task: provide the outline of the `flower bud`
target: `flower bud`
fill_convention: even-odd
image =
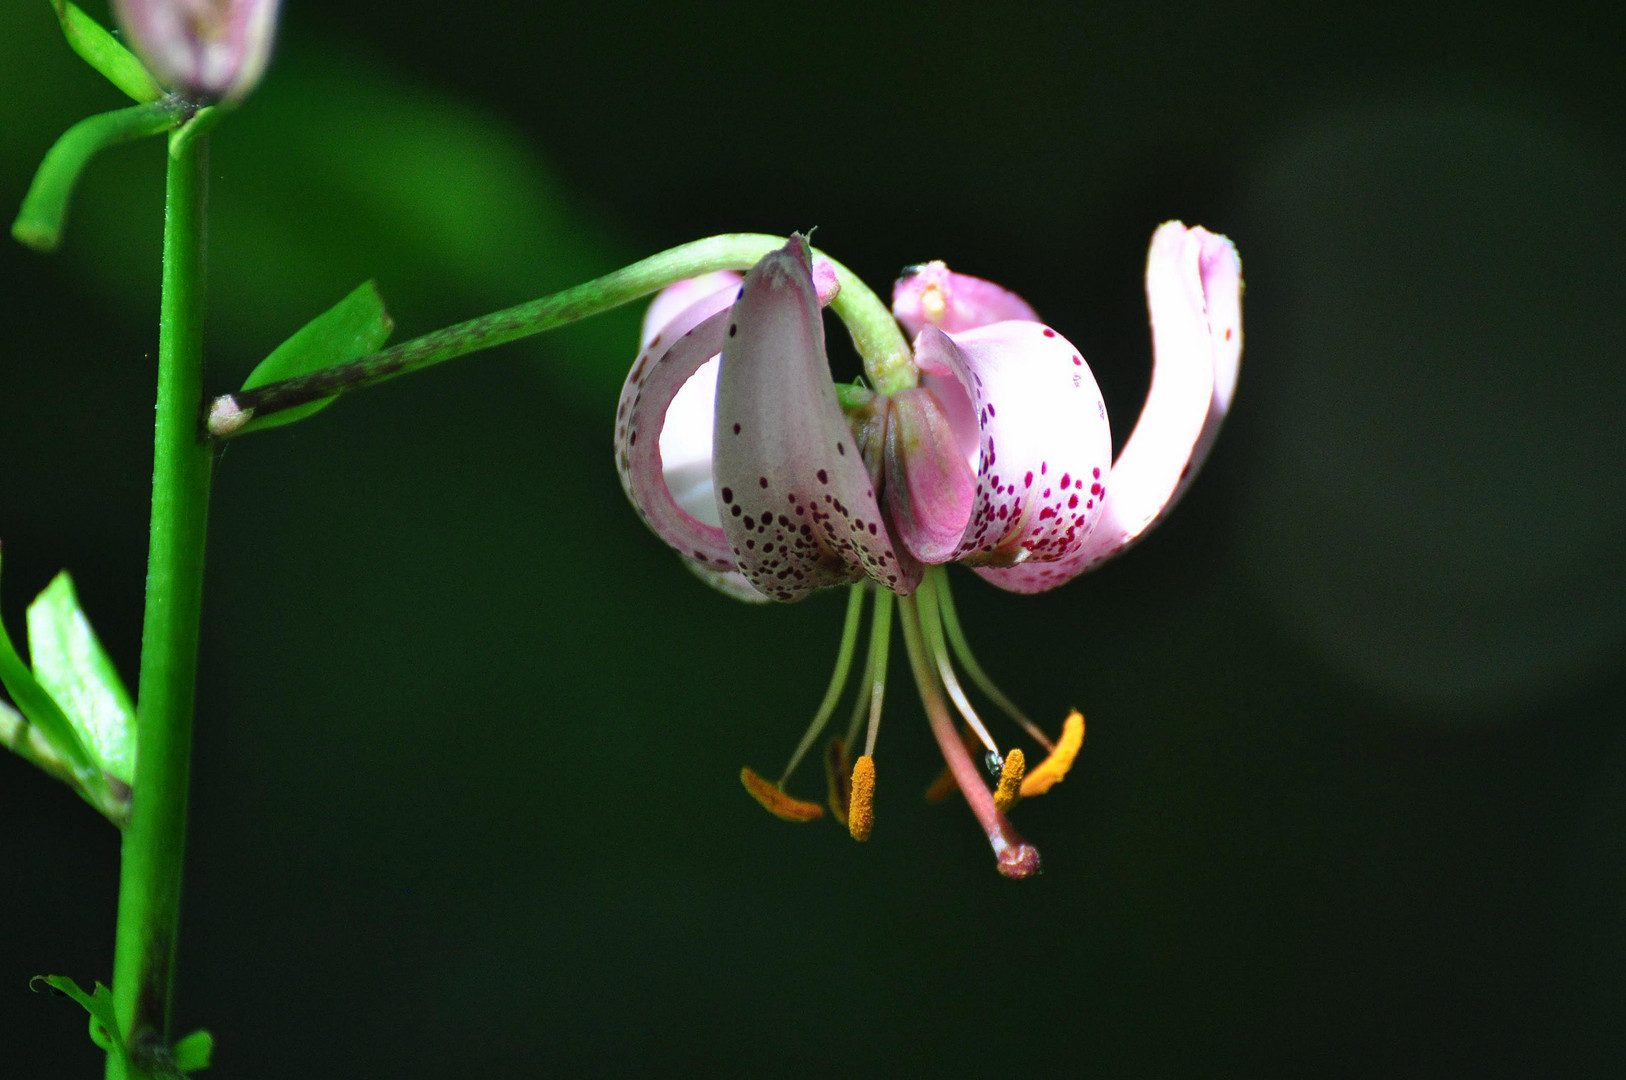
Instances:
[[[271,49],[279,0],[113,0],[114,12],[132,47],[166,88],[209,100],[240,101],[261,79]]]

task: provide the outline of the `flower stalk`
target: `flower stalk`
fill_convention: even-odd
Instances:
[[[138,698],[138,734],[131,817],[123,838],[113,980],[114,1007],[123,1042],[131,1051],[129,1069],[110,1053],[108,1080],[146,1080],[167,1046],[184,855],[206,531],[213,449],[198,429],[197,406],[202,397],[205,221],[207,197],[208,140],[199,138],[168,159],[150,542]]]
[[[217,398],[211,403],[206,420],[208,434],[219,440],[239,434],[248,422],[342,393],[362,389],[451,359],[524,338],[605,312],[684,280],[719,270],[745,270],[785,243],[782,237],[753,234],[725,234],[675,247],[578,286],[448,327],[347,363]],[[849,329],[869,379],[879,387],[913,386],[914,368],[909,348],[887,306],[845,266],[821,254],[818,258],[833,271],[839,290],[830,305]]]

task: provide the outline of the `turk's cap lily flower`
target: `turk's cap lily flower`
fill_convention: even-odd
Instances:
[[[239,101],[258,84],[270,57],[280,0],[113,0],[114,13],[134,49],[163,86],[207,100]]]
[[[799,822],[823,815],[824,807],[787,795],[784,783],[821,732],[846,684],[866,597],[874,596],[871,644],[848,733],[826,749],[830,809],[860,841],[871,835],[876,777],[873,753],[883,693],[892,605],[897,603],[913,675],[951,778],[987,834],[1003,874],[1023,878],[1038,870],[1038,852],[1014,831],[1006,815],[1019,799],[1043,794],[1064,777],[1083,743],[1083,716],[1074,711],[1054,742],[1014,707],[977,665],[960,628],[941,563],[961,562],[998,587],[1021,593],[1048,590],[1124,551],[1155,525],[1180,496],[1204,459],[1231,402],[1240,358],[1240,262],[1227,238],[1170,221],[1153,235],[1145,274],[1155,361],[1146,407],[1115,463],[1104,400],[1082,353],[1013,292],[934,263],[911,269],[895,286],[892,314],[913,337],[912,382],[879,394],[857,386],[836,391],[826,359],[821,304],[830,300],[832,278],[798,235],[744,275],[716,274],[675,284],[653,302],[617,412],[616,459],[623,487],[642,518],[702,579],[742,599],[796,600],[824,587],[853,583],[841,648],[827,695],[778,783],[743,769],[745,788],[773,814]],[[975,685],[1049,753],[1032,771],[1019,748],[1002,754],[959,681],[954,660]],[[863,755],[847,766],[867,706],[869,732]],[[991,791],[972,755],[980,745],[995,785]]]
[[[734,594],[793,601],[823,587],[867,579],[902,596],[914,591],[923,566],[962,561],[996,586],[1019,593],[1048,590],[1128,549],[1171,509],[1203,461],[1230,404],[1241,357],[1240,263],[1226,238],[1172,221],[1156,230],[1147,259],[1146,287],[1153,331],[1154,370],[1145,410],[1115,463],[1104,399],[1082,353],[1013,292],[933,263],[905,275],[895,286],[893,312],[913,339],[919,386],[869,400],[855,416],[844,413],[829,374],[818,300],[828,300],[833,275],[820,276],[801,237],[761,261],[742,284],[731,272],[683,282],[658,295],[646,317],[643,350],[624,387],[617,419],[617,457],[624,488],[646,522],[703,576]]]

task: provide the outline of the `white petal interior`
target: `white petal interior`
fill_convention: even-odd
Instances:
[[[712,469],[714,416],[720,357],[712,357],[687,380],[669,405],[659,443],[664,481],[678,506],[695,519],[712,526],[721,526],[721,520],[715,497]]]

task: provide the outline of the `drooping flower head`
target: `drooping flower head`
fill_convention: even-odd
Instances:
[[[163,86],[207,100],[239,101],[257,84],[269,59],[280,0],[114,0],[115,16],[140,57]]]
[[[822,807],[785,794],[785,780],[821,733],[846,684],[867,594],[874,596],[873,628],[861,688],[847,735],[827,747],[830,810],[863,840],[873,824],[874,752],[895,596],[914,678],[951,776],[990,838],[1003,873],[1020,878],[1038,869],[1038,853],[1014,832],[1005,814],[1019,797],[1040,794],[1064,776],[1083,738],[1083,719],[1075,711],[1056,742],[1019,712],[980,669],[957,621],[943,565],[958,561],[1002,589],[1026,594],[1054,587],[1128,549],[1175,503],[1208,452],[1234,391],[1240,355],[1240,262],[1226,238],[1170,221],[1154,234],[1145,275],[1155,354],[1151,387],[1142,416],[1115,462],[1104,401],[1080,352],[1015,293],[933,262],[906,272],[894,289],[892,316],[914,339],[905,364],[884,369],[873,387],[834,385],[825,355],[821,304],[835,296],[837,275],[799,236],[757,262],[745,276],[721,274],[684,281],[658,295],[645,321],[644,346],[628,377],[617,415],[617,461],[624,488],[645,521],[704,579],[741,599],[789,601],[833,585],[853,585],[832,687],[778,784],[743,770],[746,787],[775,814],[800,821],[821,815]],[[950,654],[984,694],[1050,753],[1030,774],[1020,748],[1002,754],[961,685]],[[850,768],[846,757],[868,715],[865,751]],[[971,754],[979,748],[997,781],[991,791]],[[945,695],[964,723],[955,725]]]

